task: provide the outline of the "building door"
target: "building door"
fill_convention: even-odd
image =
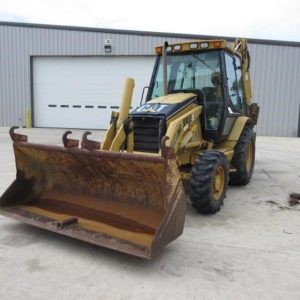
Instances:
[[[38,127],[69,128],[96,129],[106,129],[110,121],[111,111],[118,111],[124,85],[125,79],[129,77],[135,79],[135,87],[133,95],[133,107],[139,104],[142,93],[143,87],[149,84],[155,58],[150,56],[117,56],[113,57],[33,57],[33,126]]]

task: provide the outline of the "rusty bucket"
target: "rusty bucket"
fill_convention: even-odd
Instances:
[[[182,233],[184,224],[186,202],[181,180],[175,157],[172,153],[171,149],[165,146],[165,139],[162,143],[162,155],[158,156],[118,152],[100,151],[99,143],[87,139],[88,133],[84,134],[80,149],[78,140],[67,139],[68,132],[63,136],[64,147],[29,143],[25,135],[16,134],[13,127],[9,132],[13,140],[17,172],[15,180],[0,198],[0,214],[16,219],[35,226],[88,242],[137,256],[150,259],[159,252],[161,248],[178,237]]]

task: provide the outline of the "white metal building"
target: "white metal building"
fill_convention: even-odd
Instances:
[[[130,77],[135,79],[133,106],[138,105],[141,98],[143,87],[149,84],[154,62],[154,46],[165,43],[163,41],[173,42],[194,39],[216,38],[209,36],[146,32],[32,24],[0,22],[0,126],[24,125],[25,110],[30,108],[33,127],[43,127],[105,129],[109,121],[112,109],[117,111],[121,97],[125,78]],[[287,136],[300,136],[300,92],[299,88],[300,68],[300,43],[249,39],[252,62],[253,100],[261,105],[261,110],[257,132],[262,135]],[[111,47],[111,52],[105,52],[105,48]],[[232,42],[233,38],[224,38]]]

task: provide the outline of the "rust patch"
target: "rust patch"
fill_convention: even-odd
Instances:
[[[72,134],[72,131],[67,131],[63,134],[62,139],[62,141],[65,148],[78,148],[79,144],[79,141],[74,139],[70,139],[69,140],[68,135]]]
[[[81,206],[68,203],[64,202],[57,201],[53,199],[43,199],[28,205],[42,209],[46,211],[57,213],[65,215],[69,215],[75,217],[81,217],[89,220],[98,221],[102,222],[115,227],[134,232],[139,232],[151,234],[155,234],[155,228],[151,228],[151,227],[130,219],[129,220],[130,215],[126,218],[106,211],[102,211],[88,208]]]
[[[175,158],[175,156],[173,148],[170,147],[166,145],[167,140],[169,140],[169,137],[168,136],[164,136],[161,141],[161,153],[162,157],[167,158]]]
[[[143,257],[149,258],[159,252],[163,246],[175,239],[182,233],[185,214],[185,198],[176,159],[171,148],[165,145],[166,138],[162,147],[162,156],[110,151],[95,150],[99,145],[87,139],[88,132],[83,139],[84,149],[78,148],[79,141],[67,138],[70,132],[66,132],[63,139],[64,147],[18,142],[14,143],[17,173],[16,179],[0,199],[0,213],[33,225],[120,251]]]
[[[14,126],[10,128],[9,133],[9,134],[11,138],[14,142],[26,142],[28,141],[28,137],[25,135],[15,133],[14,131],[19,128],[18,126]]]
[[[92,134],[90,131],[87,131],[83,133],[81,144],[81,148],[89,150],[100,150],[101,148],[101,143],[96,141],[90,140],[87,137]]]
[[[70,217],[65,219],[64,219],[60,221],[55,221],[54,224],[55,225],[57,229],[62,229],[66,227],[67,226],[73,225],[77,223],[78,223],[78,218],[76,217]]]

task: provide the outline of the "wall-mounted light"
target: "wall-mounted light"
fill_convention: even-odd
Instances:
[[[112,49],[112,40],[110,39],[105,39],[104,44],[104,49],[105,53],[111,53]]]

